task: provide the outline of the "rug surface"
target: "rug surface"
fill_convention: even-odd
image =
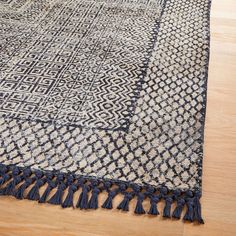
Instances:
[[[161,213],[164,217],[170,217],[203,223],[200,204],[203,148],[203,135],[205,115],[207,75],[209,54],[209,20],[210,0],[0,0],[0,176],[0,195],[13,195],[19,199],[25,198],[70,207],[75,206],[82,209],[95,209],[100,206],[107,209],[116,208],[127,211],[130,201],[136,201],[135,213],[140,214],[148,213],[154,215]],[[118,206],[113,206],[112,201],[117,194],[123,194],[124,198]],[[107,192],[107,200],[103,203],[99,203],[98,196],[101,191]],[[150,209],[144,209],[142,202],[147,198],[150,202]],[[158,209],[158,201],[165,201],[164,209]],[[79,199],[72,198],[76,191],[81,191]],[[50,191],[56,189],[55,195],[51,196]],[[42,192],[43,185],[46,190]]]

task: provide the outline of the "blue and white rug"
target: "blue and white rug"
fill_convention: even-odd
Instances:
[[[205,115],[207,75],[209,55],[209,22],[210,0],[0,0],[0,168],[0,195],[13,195],[19,199],[27,199],[81,209],[112,208],[129,211],[129,201],[136,201],[135,213],[156,215],[161,214],[165,217],[176,218],[203,223],[200,206],[203,150],[203,135]],[[121,193],[124,198],[118,206],[113,205],[112,198]],[[97,196],[102,192],[107,192],[107,200],[101,203]],[[144,209],[143,204],[146,200],[150,201],[150,208]],[[164,209],[159,209],[158,201],[165,201]],[[80,190],[80,197],[76,200],[73,194]]]

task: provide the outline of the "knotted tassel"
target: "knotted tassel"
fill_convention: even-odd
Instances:
[[[173,191],[173,200],[176,201],[178,200],[181,195],[181,191],[178,189],[177,189]]]
[[[27,188],[35,181],[33,178],[28,178],[30,179],[26,179],[24,183],[18,188],[14,195],[16,198],[22,200],[20,199],[24,199],[24,193]]]
[[[193,220],[193,204],[194,206],[193,197],[192,199],[193,195],[191,191],[189,191],[186,193],[187,197],[186,200],[187,210],[185,215],[183,219],[183,220],[192,222]]]
[[[146,196],[150,198],[150,208],[148,212],[148,214],[153,215],[159,215],[159,212],[157,208],[157,203],[158,203],[160,199],[159,195],[154,195],[155,191],[156,191],[154,187],[150,186],[149,187],[148,185],[147,190],[145,193]]]
[[[160,200],[161,199],[160,196],[157,195],[155,196],[156,195],[150,197],[150,204],[151,204],[150,208],[148,212],[148,214],[153,215],[158,215],[160,214],[157,208],[157,204]]]
[[[139,192],[137,199],[137,203],[135,209],[134,213],[135,212],[137,214],[144,214],[146,213],[144,209],[142,204],[145,198],[144,194],[140,193]]]
[[[166,196],[168,192],[168,189],[165,187],[161,187],[160,190],[160,197],[164,199]]]
[[[38,202],[40,203],[44,203],[46,202],[49,195],[52,189],[54,189],[57,185],[57,183],[63,181],[63,175],[59,175],[57,179],[57,181],[53,181],[54,175],[49,172],[50,173],[46,173],[46,181],[48,185],[42,196],[40,198]]]
[[[133,197],[133,193],[129,193],[128,192],[124,193],[124,198],[120,204],[118,205],[117,209],[119,209],[123,211],[129,211],[129,203],[130,201]]]
[[[171,196],[167,196],[166,198],[165,196],[165,206],[163,212],[163,217],[170,218],[171,216],[171,205],[173,201],[172,197]]]
[[[104,203],[103,202],[102,208],[107,209],[112,209],[113,207],[112,201],[114,198],[118,193],[118,189],[117,189],[110,191],[108,194],[108,196]]]
[[[87,185],[83,185],[81,194],[80,194],[76,207],[82,209],[87,209],[88,207],[88,192],[90,191],[90,187]]]
[[[31,189],[28,194],[26,198],[30,200],[34,200],[38,201],[40,197],[39,191],[40,187],[41,187],[45,184],[46,180],[45,178],[43,179],[38,179],[35,184]]]
[[[183,198],[179,196],[181,196],[181,191],[178,189],[177,189],[173,191],[173,200],[177,202],[176,207],[173,212],[172,215],[173,218],[178,219],[180,218],[185,202]]]
[[[88,208],[91,209],[97,209],[98,207],[98,195],[101,191],[98,187],[94,187],[94,189],[92,191],[92,195],[88,204]]]
[[[203,224],[204,224],[204,220],[202,219],[201,212],[201,207],[200,203],[201,193],[200,191],[196,191],[195,194],[193,202],[194,206],[194,213],[193,220],[198,221],[198,223]]]
[[[8,168],[5,166],[1,164],[0,165],[0,175],[1,177],[0,182],[0,186],[7,182],[11,177],[10,174],[6,173],[8,172]]]
[[[16,185],[17,185],[22,181],[23,177],[23,176],[20,175],[20,169],[17,167],[16,167],[12,170],[13,180],[8,183],[6,187],[0,190],[0,195],[14,195]]]
[[[58,187],[58,189],[54,195],[49,199],[48,203],[56,205],[60,205],[62,204],[62,200],[64,192],[64,191],[66,188],[67,187],[65,183],[61,182]]]
[[[1,179],[0,180],[0,186],[4,185],[7,181],[11,179],[11,178],[10,174],[4,173],[6,174],[3,174]]]
[[[36,180],[35,184],[31,189],[27,195],[26,198],[30,200],[39,200],[40,197],[39,192],[39,188],[45,184],[46,180],[46,179],[41,178],[43,177],[43,172],[38,170],[37,170],[34,172]]]
[[[168,189],[166,187],[162,187],[160,190],[160,193],[162,197],[165,201],[165,206],[163,212],[163,217],[168,218],[172,217],[171,216],[171,205],[173,201],[173,200],[172,196],[167,196],[168,192]]]
[[[78,189],[78,185],[74,184],[73,184],[69,187],[67,196],[62,205],[63,208],[73,207],[74,208],[73,202],[73,198],[74,194]]]
[[[8,171],[8,167],[2,164],[0,164],[0,177],[4,177],[2,176],[5,175]]]
[[[19,188],[15,191],[14,196],[18,199],[23,199],[24,197],[24,193],[27,188],[35,181],[31,178],[30,177],[32,173],[30,169],[31,168],[27,168],[23,170],[23,179],[26,181],[22,184],[21,184]]]
[[[103,185],[103,188],[109,193],[112,186],[112,183],[110,181],[106,181]]]
[[[180,219],[181,218],[181,214],[183,210],[185,203],[185,202],[184,198],[179,198],[177,201],[177,205],[175,209],[172,214],[172,217],[176,219]]]

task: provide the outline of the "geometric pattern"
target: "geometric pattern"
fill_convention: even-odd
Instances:
[[[15,20],[15,25],[9,30],[9,26],[5,26],[5,30],[12,35],[20,30],[15,26],[21,23],[23,28],[27,29],[31,20],[25,12],[43,11],[38,24],[33,24],[31,31],[35,34],[27,48],[9,62],[4,74],[0,79],[0,92],[2,97],[1,108],[1,113],[11,117],[45,121],[53,121],[65,124],[114,129],[127,128],[139,94],[142,81],[147,67],[147,63],[154,45],[163,4],[153,0],[135,1],[113,1],[109,0],[103,1],[76,1],[63,1],[61,8],[57,5],[59,1],[51,1],[53,15],[44,13],[45,8],[37,9],[41,5],[37,2],[20,1],[20,6],[15,7],[16,13],[10,11],[12,17],[21,17]],[[4,9],[2,15],[3,23],[7,23],[9,19],[3,14],[10,9]],[[45,24],[45,20],[51,24]]]
[[[113,68],[106,68],[109,73],[103,74],[99,72],[98,77],[104,84],[96,84],[93,96],[88,100],[95,106],[86,114],[89,116],[96,113],[97,117],[84,117],[78,116],[79,121],[70,120],[68,125],[62,116],[48,122],[43,113],[37,113],[39,117],[31,116],[32,112],[30,106],[26,109],[28,116],[7,116],[15,109],[4,105],[0,110],[2,114],[0,118],[0,162],[7,165],[14,164],[21,166],[29,166],[34,169],[47,170],[54,170],[99,178],[130,182],[144,186],[151,185],[156,187],[165,186],[169,189],[195,190],[201,188],[202,163],[203,151],[203,132],[205,116],[207,71],[209,55],[209,0],[168,0],[164,3],[153,1],[111,1],[73,1],[69,3],[72,15],[80,5],[85,6],[81,9],[90,9],[96,12],[101,4],[134,4],[142,13],[144,6],[147,6],[147,12],[150,16],[147,21],[144,13],[137,14],[136,8],[122,8],[137,16],[136,22],[131,23],[132,27],[137,23],[136,28],[145,29],[142,35],[134,31],[134,27],[124,34],[126,41],[133,33],[132,51],[139,53],[135,48],[140,46],[146,56],[137,58],[146,61],[139,68],[146,67],[141,78],[137,73],[138,69],[130,75],[135,85],[123,84],[118,78],[115,84],[119,84],[124,92],[124,98],[117,89],[120,101],[115,109],[129,110],[130,105],[125,103],[125,99],[132,100],[132,96],[123,86],[133,90],[140,89],[133,105],[133,111],[129,111],[128,126],[120,121],[127,115],[118,112],[103,120],[99,116],[99,111],[105,110],[109,112],[109,107],[98,107],[97,102],[106,94],[112,91],[108,88],[113,84],[111,69],[118,68],[121,62],[119,55],[135,59],[132,55],[125,55],[114,52],[113,59],[117,54],[117,60],[108,64]],[[23,68],[28,68],[27,59],[22,56],[31,54],[33,48],[38,51],[37,44],[30,45],[30,39],[28,50],[18,50],[14,56],[9,55],[9,60],[3,68],[1,81],[12,80],[13,88],[0,87],[2,100],[6,101],[4,92],[14,92],[15,96],[22,85],[14,86],[14,79],[26,84],[28,92],[34,79],[27,78],[14,78],[13,74],[21,76],[30,74],[17,71],[16,66]],[[54,74],[52,73],[49,80],[44,80],[42,76],[37,77],[37,85],[47,89],[53,82]],[[54,7],[62,11],[67,9],[67,2],[54,1]],[[152,33],[154,21],[160,19],[157,32]],[[50,99],[59,101],[56,91]],[[26,91],[21,93],[26,98],[20,98],[28,102]],[[39,93],[42,97],[45,91],[41,89]],[[120,53],[124,48],[116,46]],[[31,99],[32,105],[39,101]],[[123,81],[129,77],[121,75]],[[47,70],[47,66],[42,65],[43,69]],[[130,69],[124,67],[124,72]],[[136,83],[141,81],[141,87]],[[11,4],[10,0],[4,5]],[[54,13],[51,17],[58,17]],[[157,16],[152,12],[158,12]],[[49,33],[44,37],[50,37]],[[117,43],[123,41],[117,39]],[[69,73],[73,73],[72,67]],[[90,83],[89,79],[84,80]],[[83,17],[78,19],[87,19]],[[137,45],[133,44],[135,40]]]

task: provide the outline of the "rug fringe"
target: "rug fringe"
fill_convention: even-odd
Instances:
[[[48,203],[56,205],[61,205],[62,208],[73,207],[74,209],[74,193],[81,188],[81,192],[75,208],[84,209],[95,209],[99,208],[99,201],[98,197],[101,192],[106,191],[108,194],[107,198],[100,207],[107,209],[113,209],[113,199],[119,194],[123,194],[123,199],[117,207],[117,209],[124,211],[129,211],[129,204],[131,200],[136,199],[136,205],[134,213],[139,214],[147,214],[155,216],[160,215],[157,204],[163,199],[165,203],[162,216],[166,218],[180,219],[185,206],[187,209],[183,218],[184,221],[195,222],[200,224],[204,224],[201,214],[201,206],[200,202],[201,194],[199,190],[194,191],[168,190],[168,188],[164,186],[158,189],[151,186],[143,187],[136,184],[129,184],[121,182],[114,182],[106,180],[97,180],[93,178],[83,177],[82,176],[78,177],[72,174],[67,174],[48,172],[44,172],[37,170],[33,170],[29,167],[25,168],[0,164],[0,195],[11,195],[19,199],[27,199],[37,201],[40,203]],[[147,212],[142,204],[145,199],[150,199],[150,207]],[[46,190],[41,195],[39,190],[42,186],[46,186]],[[51,191],[56,188],[55,194],[48,200]],[[176,206],[171,215],[172,204],[176,201]],[[32,185],[33,185],[27,195],[25,194],[26,190]],[[63,197],[66,191],[67,194],[63,202]]]

